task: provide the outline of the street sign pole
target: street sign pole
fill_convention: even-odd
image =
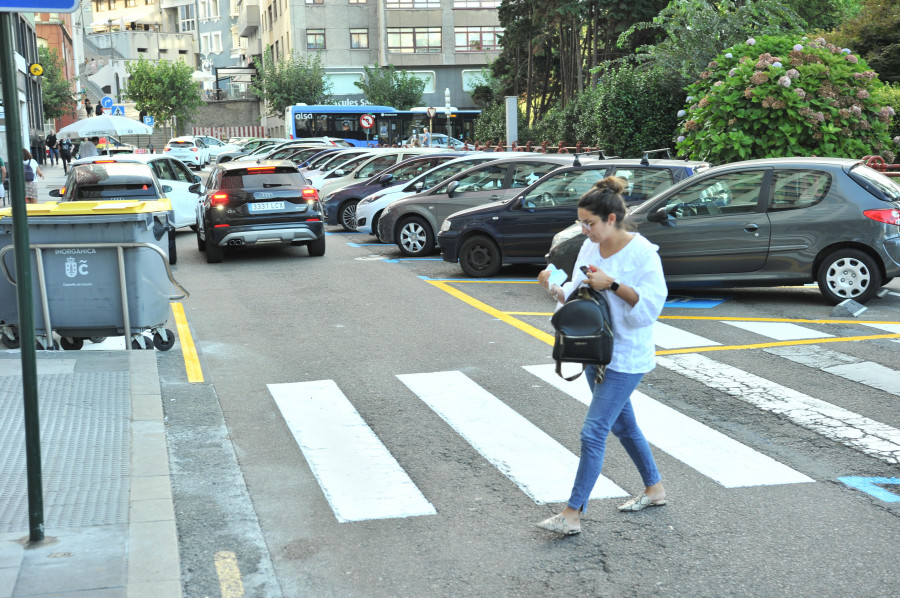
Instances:
[[[19,320],[18,332],[20,341],[23,385],[30,542],[37,542],[44,539],[44,522],[39,421],[31,266],[25,192],[24,164],[21,158],[23,148],[21,119],[18,96],[15,61],[13,18],[10,12],[0,12],[0,75],[5,116],[6,138],[9,151],[9,170],[13,228],[17,296]]]

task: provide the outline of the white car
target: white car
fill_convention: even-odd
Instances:
[[[210,163],[210,158],[209,149],[203,141],[197,138],[190,136],[183,136],[170,139],[162,152],[178,159],[192,167],[199,169]]]
[[[205,191],[205,187],[201,181],[201,177],[191,172],[185,164],[165,154],[117,154],[110,156],[103,155],[78,159],[73,161],[72,165],[107,161],[141,163],[149,166],[161,184],[167,187],[164,191],[172,206],[174,224],[175,228],[188,227],[195,228],[197,223],[196,216],[196,207],[200,197]]]
[[[448,148],[448,135],[440,133],[435,133],[431,135],[430,143],[426,145],[424,142],[425,137],[424,134],[418,134],[417,136],[422,147],[441,148]],[[449,138],[450,149],[458,151],[465,149],[465,144],[457,139],[453,138]],[[415,136],[401,142],[402,145],[413,145]],[[470,145],[468,149],[470,150],[474,149],[474,146]]]
[[[342,166],[328,174],[321,179],[321,186],[313,185],[319,192],[321,198],[348,185],[361,182],[382,171],[396,164],[414,156],[432,153],[438,153],[442,151],[437,149],[413,148],[395,148],[380,151],[348,166]]]
[[[315,177],[321,178],[322,175],[327,174],[342,166],[349,165],[351,160],[360,160],[379,151],[371,148],[356,148],[352,149],[344,149],[332,152],[332,155],[323,156],[322,159],[311,162],[309,166],[300,169],[300,172],[310,181],[313,186],[316,186],[314,182]]]
[[[449,178],[477,164],[498,159],[522,156],[520,152],[475,152],[465,156],[449,161],[426,172],[413,179],[407,184],[394,186],[363,198],[356,207],[356,231],[375,235],[377,230],[377,221],[384,209],[393,202],[427,190]]]
[[[198,135],[194,137],[200,140],[208,147],[209,161],[214,161],[219,154],[224,151],[234,151],[238,146],[228,144],[214,137]]]

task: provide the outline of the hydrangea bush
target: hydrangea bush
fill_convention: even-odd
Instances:
[[[860,157],[878,153],[893,163],[896,146],[889,134],[894,108],[878,105],[874,97],[883,84],[865,62],[847,49],[838,48],[821,39],[794,39],[782,36],[765,36],[725,49],[700,75],[700,79],[687,88],[687,108],[679,112],[681,131],[676,142],[680,153],[694,159],[703,159],[718,163],[754,158],[804,156]]]

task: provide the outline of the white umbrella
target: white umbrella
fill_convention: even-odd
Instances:
[[[82,119],[59,130],[56,135],[58,139],[71,139],[88,138],[96,136],[113,135],[117,136],[126,135],[152,135],[153,128],[131,118],[104,114],[102,115]]]

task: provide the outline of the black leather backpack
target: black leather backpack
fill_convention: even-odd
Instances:
[[[552,356],[556,363],[556,374],[568,381],[574,380],[583,373],[587,365],[596,365],[598,371],[596,381],[601,383],[605,373],[605,367],[612,360],[613,344],[613,333],[609,308],[603,293],[584,285],[577,288],[558,311],[552,316],[551,321],[556,333]],[[565,377],[561,372],[562,362],[582,363],[582,370],[571,377]]]

